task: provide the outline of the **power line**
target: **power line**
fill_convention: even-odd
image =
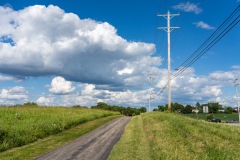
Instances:
[[[200,58],[208,51],[219,41],[232,29],[239,23],[240,19],[240,14],[228,27],[209,44],[196,56],[187,64],[176,73],[173,75],[172,75],[171,79],[174,79],[175,78],[183,72],[190,66],[194,63]]]
[[[198,60],[203,55],[209,50],[220,40],[231,30],[239,23],[240,19],[240,15],[236,18],[224,29],[222,28],[227,25],[227,24],[236,14],[240,9],[240,4],[224,21],[218,28],[199,48],[178,67],[176,72],[175,73],[171,75],[171,79],[173,79],[180,75],[182,73],[190,66]],[[167,85],[165,86],[164,86],[160,92],[161,93],[164,91]],[[219,34],[218,34],[220,31],[222,32]],[[222,31],[220,30],[224,30]]]
[[[185,67],[188,67],[191,65],[198,59],[206,52],[203,53],[204,50],[211,44],[214,43],[214,44],[218,42],[221,38],[217,40],[216,39],[223,34],[222,38],[227,32],[228,32],[232,29],[228,30],[224,35],[223,33],[229,26],[231,29],[231,26],[233,22],[225,29],[219,34],[221,35],[217,35],[230,20],[239,10],[240,8],[240,4],[225,20],[218,28],[219,29],[215,30],[213,34],[208,38],[205,41],[194,53],[177,68],[177,73],[174,74],[179,75],[178,73],[183,73],[181,72],[185,70]],[[218,36],[208,45],[209,41],[214,38],[215,34],[216,35]],[[239,16],[234,20],[235,23],[239,17]],[[201,56],[201,54],[202,52],[203,54]],[[204,46],[209,45],[206,47]],[[208,51],[210,49],[209,47]],[[233,26],[234,27],[236,24]],[[215,43],[213,42],[216,41]],[[200,53],[198,53],[199,51]],[[182,67],[183,65],[184,67]],[[202,49],[203,48],[205,49]]]

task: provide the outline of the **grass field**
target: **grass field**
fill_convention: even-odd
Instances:
[[[222,122],[226,122],[226,120],[238,120],[238,114],[236,113],[229,114],[219,113],[215,113],[217,114],[212,114],[214,118],[217,118],[222,120]],[[206,118],[207,114],[203,113],[199,113],[198,116],[199,119],[206,120]],[[190,117],[196,119],[196,114],[194,113],[190,113],[192,114],[181,114],[184,116]]]
[[[72,128],[57,134],[46,137],[47,138],[40,139],[30,144],[8,150],[0,153],[0,159],[3,160],[31,160],[36,158],[39,156],[67,143],[74,140],[78,138],[84,134],[89,132],[98,127],[112,120],[121,116],[122,115],[114,115],[112,116],[105,117],[103,118],[97,119],[84,123]]]
[[[172,113],[152,112],[133,117],[129,124],[127,126],[125,132],[120,140],[114,148],[109,158],[111,160],[120,160],[124,159],[133,160],[137,159],[142,160],[154,159],[159,160],[210,160],[218,160],[239,159],[240,155],[240,127],[232,126],[228,126],[225,124],[220,124],[205,122],[207,121],[197,120]]]
[[[100,118],[118,114],[117,112],[113,112],[100,110],[87,109],[79,108],[51,107],[0,107],[0,152],[7,150],[11,148],[22,146],[51,135],[59,133],[70,128],[89,121]]]

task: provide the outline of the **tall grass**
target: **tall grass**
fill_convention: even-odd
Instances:
[[[104,117],[116,114],[118,113],[106,111],[89,109],[77,108],[52,107],[0,107],[0,152],[4,151],[8,149],[28,144],[38,139],[46,137],[50,135],[58,133],[77,125],[85,122]]]
[[[214,159],[220,160],[233,159],[239,159],[240,155],[240,127],[232,126],[228,126],[224,124],[218,124],[200,121],[179,115],[168,113],[154,112],[140,115],[141,118],[134,117],[126,128],[126,131],[118,144],[114,148],[109,159],[122,159],[122,157],[128,157],[129,160],[134,159],[139,155],[146,155],[137,159],[158,159],[190,160],[199,159],[203,160]],[[142,118],[142,126],[133,126],[136,120],[140,122]],[[140,137],[132,137],[128,136],[135,132],[137,132]],[[141,141],[146,143],[142,144],[147,147],[146,151],[142,149]],[[123,147],[126,152],[119,153],[122,149]],[[132,146],[136,146],[132,151]]]
[[[215,113],[211,115],[214,117],[212,118],[216,118],[221,119],[222,122],[226,122],[226,120],[238,120],[238,114],[236,113],[229,114],[221,113]],[[207,120],[207,115],[208,115],[212,113],[207,114],[203,113],[198,113],[198,118],[202,120]],[[192,114],[181,114],[184,116],[190,117],[195,119],[197,118],[195,113],[190,113]]]

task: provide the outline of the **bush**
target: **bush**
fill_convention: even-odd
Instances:
[[[213,115],[214,114],[208,114],[206,118],[208,122],[209,121],[212,120],[214,118]]]

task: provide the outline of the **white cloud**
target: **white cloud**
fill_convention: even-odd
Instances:
[[[215,28],[202,21],[198,21],[200,22],[192,23],[194,24],[198,27],[204,29],[211,30]]]
[[[0,81],[8,81],[17,80],[15,81],[19,80],[11,76],[0,75]]]
[[[198,7],[198,5],[193,3],[187,2],[185,3],[180,3],[177,5],[173,6],[174,9],[186,12],[194,12],[196,14],[200,14],[202,11],[202,9]]]
[[[28,101],[28,92],[25,88],[20,86],[15,86],[17,87],[13,87],[9,89],[2,89],[0,92],[0,99],[1,103],[6,104],[10,104],[23,103],[27,101]]]
[[[125,68],[116,72],[120,75],[127,74],[131,74],[133,71],[133,69],[129,68]]]
[[[221,88],[220,90],[220,86],[205,86],[205,87],[201,89],[201,93],[205,96],[210,97],[216,97],[221,95],[222,93]]]
[[[100,88],[93,84],[81,84],[81,90],[79,94],[74,93],[66,95],[62,95],[55,98],[55,100],[51,99],[52,100],[50,104],[57,100],[58,102],[54,105],[61,105],[70,106],[74,105],[91,106],[95,105],[99,102],[104,102],[111,105],[132,106],[137,106],[135,107],[143,106],[148,107],[148,102],[150,90],[152,90],[153,98],[151,102],[153,108],[160,104],[165,105],[167,102],[168,97],[167,94],[167,87],[163,92],[159,94],[159,90],[167,84],[167,70],[166,69],[162,70],[159,70],[159,77],[153,77],[153,88],[149,90],[147,75],[146,77],[145,86],[142,90],[137,90],[113,91]],[[234,92],[233,83],[233,79],[236,75],[240,76],[240,71],[239,73],[230,71],[228,72],[219,71],[211,73],[207,76],[196,76],[194,68],[188,68],[187,70],[177,77],[171,81],[172,87],[172,102],[177,102],[185,105],[188,104],[194,105],[197,102],[203,103],[214,102],[219,102],[220,99],[225,99],[224,94],[225,88],[228,87]],[[126,84],[130,85],[132,83],[138,83],[138,81],[143,81],[137,77],[131,77]],[[230,102],[229,97],[223,105],[232,106],[236,102],[236,98],[232,98]]]
[[[136,92],[130,91],[131,90],[123,91],[113,91],[97,89],[96,90],[95,85],[91,84],[84,84],[80,94],[76,94],[66,95],[61,96],[61,100],[60,105],[70,106],[74,105],[89,106],[93,106],[97,104],[99,102],[104,102],[111,105],[131,106],[135,106],[139,107],[140,106],[144,106],[147,102],[148,95],[149,91],[148,90],[144,90]]]
[[[68,81],[67,81],[62,77],[59,76],[54,78],[53,79],[51,83],[51,88],[48,90],[52,93],[57,94],[69,94],[75,90],[75,88],[76,87],[72,86],[72,82]]]
[[[37,104],[43,105],[50,106],[55,104],[55,97],[50,96],[48,97],[47,97],[42,96],[38,98],[36,102],[37,102]]]
[[[235,65],[235,66],[230,67],[233,69],[240,69],[240,66]]]
[[[143,67],[147,65],[140,62],[147,59],[150,63],[156,61],[156,58],[151,56],[155,51],[155,45],[141,42],[129,42],[125,39],[117,35],[117,31],[113,26],[106,22],[99,22],[89,19],[81,19],[76,15],[72,13],[68,13],[56,6],[50,5],[47,7],[39,5],[34,5],[21,10],[15,11],[9,8],[0,7],[0,11],[1,15],[0,20],[1,25],[0,38],[0,52],[5,54],[0,54],[0,72],[16,76],[33,76],[58,75],[68,80],[99,85],[107,85],[108,89],[122,90],[124,87],[124,80],[130,77],[141,70],[133,67],[142,68],[141,72],[152,67]],[[118,72],[126,68],[134,68],[132,75],[130,71]],[[151,66],[155,67],[156,65]]]
[[[214,72],[210,74],[207,76],[199,76],[195,75],[195,72],[193,68],[188,68],[187,70],[177,77],[171,81],[172,91],[172,96],[173,102],[186,103],[193,104],[197,102],[204,103],[211,102],[209,101],[214,101],[219,97],[223,96],[224,92],[223,91],[224,87],[232,87],[232,83],[234,75],[234,73],[232,72],[225,72],[221,71]],[[159,81],[156,86],[159,88],[163,88],[167,83],[167,74],[165,74],[164,78]],[[166,97],[161,101],[167,101],[167,87],[162,94],[162,95]]]

